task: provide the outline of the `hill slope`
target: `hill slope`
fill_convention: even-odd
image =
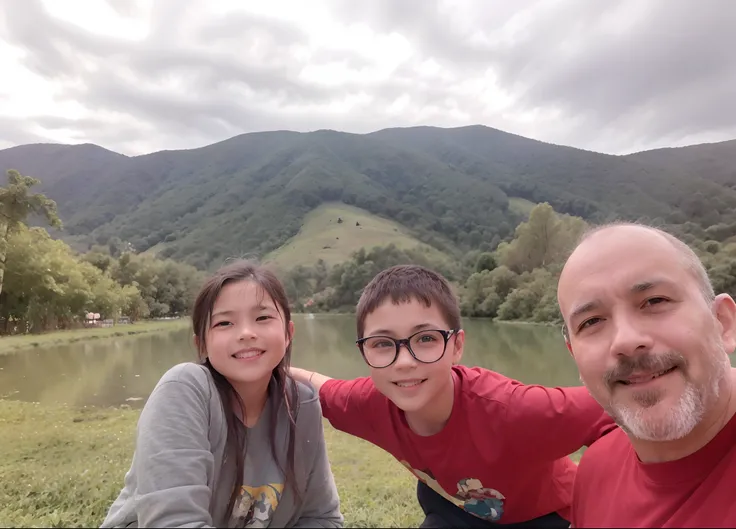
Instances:
[[[453,168],[498,186],[509,196],[525,198],[533,202],[547,201],[558,211],[589,219],[604,220],[618,217],[659,219],[667,221],[683,222],[673,215],[673,208],[684,207],[691,220],[709,225],[719,220],[721,215],[730,216],[736,203],[736,193],[705,177],[700,171],[679,167],[675,164],[661,166],[643,163],[636,159],[608,155],[545,143],[481,126],[472,126],[452,129],[425,127],[387,129],[370,135],[395,145],[429,154]],[[688,200],[696,193],[722,198],[710,202],[713,214],[701,219],[700,212],[688,207]]]
[[[320,258],[331,266],[347,260],[358,249],[393,244],[399,249],[422,248],[437,258],[444,257],[441,252],[417,240],[406,228],[395,222],[378,217],[358,208],[339,203],[328,203],[320,206],[308,213],[298,234],[281,247],[265,256],[263,261],[273,263],[284,270],[299,265],[313,266]]]
[[[626,159],[671,170],[685,171],[690,174],[696,174],[702,177],[736,190],[736,140],[722,142],[677,148],[657,149],[649,151],[645,151],[625,156]]]
[[[57,201],[66,229],[63,237],[81,247],[122,239],[131,242],[139,252],[153,248],[160,254],[205,268],[229,256],[247,254],[265,256],[297,235],[308,213],[323,204],[340,202],[402,225],[417,239],[451,255],[471,249],[489,249],[513,233],[513,229],[525,216],[524,201],[551,203],[557,211],[599,221],[615,218],[646,219],[676,224],[691,221],[702,226],[736,224],[736,193],[724,178],[709,178],[697,164],[655,163],[638,155],[619,157],[548,144],[485,127],[475,126],[450,129],[427,127],[388,129],[365,135],[325,131],[299,133],[284,131],[247,134],[201,148],[128,157],[91,145],[26,145],[0,151],[0,169],[14,168],[43,180],[41,190]],[[722,154],[704,155],[717,167]]]

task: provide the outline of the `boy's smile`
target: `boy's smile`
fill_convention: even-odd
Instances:
[[[425,363],[417,361],[403,344],[400,348],[398,356],[392,364],[383,368],[371,368],[371,376],[377,389],[405,413],[407,421],[415,432],[421,435],[430,435],[440,431],[449,417],[454,397],[454,389],[451,369],[454,363],[459,363],[461,357],[464,338],[463,331],[451,336],[447,343],[445,351],[440,359],[432,363]],[[451,330],[437,306],[427,306],[416,300],[395,304],[388,298],[372,312],[366,316],[364,337],[380,334],[398,339],[405,338],[417,333],[417,329]]]
[[[393,381],[394,384],[401,388],[407,389],[418,388],[420,384],[421,384],[427,380],[426,378],[422,379],[423,378],[415,378],[411,379],[405,379],[397,380]]]

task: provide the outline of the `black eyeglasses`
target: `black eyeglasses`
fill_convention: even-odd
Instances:
[[[404,339],[396,339],[392,337],[379,335],[365,337],[356,341],[363,357],[367,364],[374,368],[385,368],[394,363],[398,357],[401,346],[405,345],[412,357],[419,362],[429,364],[439,361],[444,355],[450,337],[457,333],[459,329],[446,330],[431,329],[419,331]]]

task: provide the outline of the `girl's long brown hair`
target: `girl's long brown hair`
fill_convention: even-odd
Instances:
[[[288,326],[291,316],[287,295],[280,281],[271,271],[250,261],[238,260],[223,267],[205,282],[194,303],[192,314],[194,333],[197,339],[199,359],[210,371],[223,404],[227,423],[226,449],[232,453],[235,461],[235,478],[227,509],[228,514],[231,515],[243,484],[246,447],[246,440],[240,432],[248,431],[237,426],[239,419],[235,413],[236,404],[242,412],[242,418],[246,417],[244,404],[240,396],[227,379],[214,368],[208,360],[205,339],[214,305],[223,287],[228,284],[243,281],[251,281],[258,285],[272,300],[281,314],[285,325],[284,331],[288,334]],[[278,389],[271,404],[271,415],[269,420],[272,455],[278,467],[285,477],[285,486],[291,486],[297,501],[301,499],[294,472],[296,416],[299,404],[297,385],[288,373],[292,347],[290,339],[283,358],[274,369],[272,374]],[[284,407],[289,419],[288,449],[286,465],[281,461],[276,452],[276,427],[278,423],[278,414],[282,412]]]

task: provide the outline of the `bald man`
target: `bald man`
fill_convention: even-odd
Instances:
[[[736,373],[728,358],[736,347],[736,303],[727,293],[715,296],[703,264],[686,244],[661,230],[645,226],[625,224],[602,227],[587,234],[566,262],[558,284],[558,300],[565,324],[565,339],[587,389],[621,427],[590,446],[581,461],[573,488],[572,527],[736,527]]]

